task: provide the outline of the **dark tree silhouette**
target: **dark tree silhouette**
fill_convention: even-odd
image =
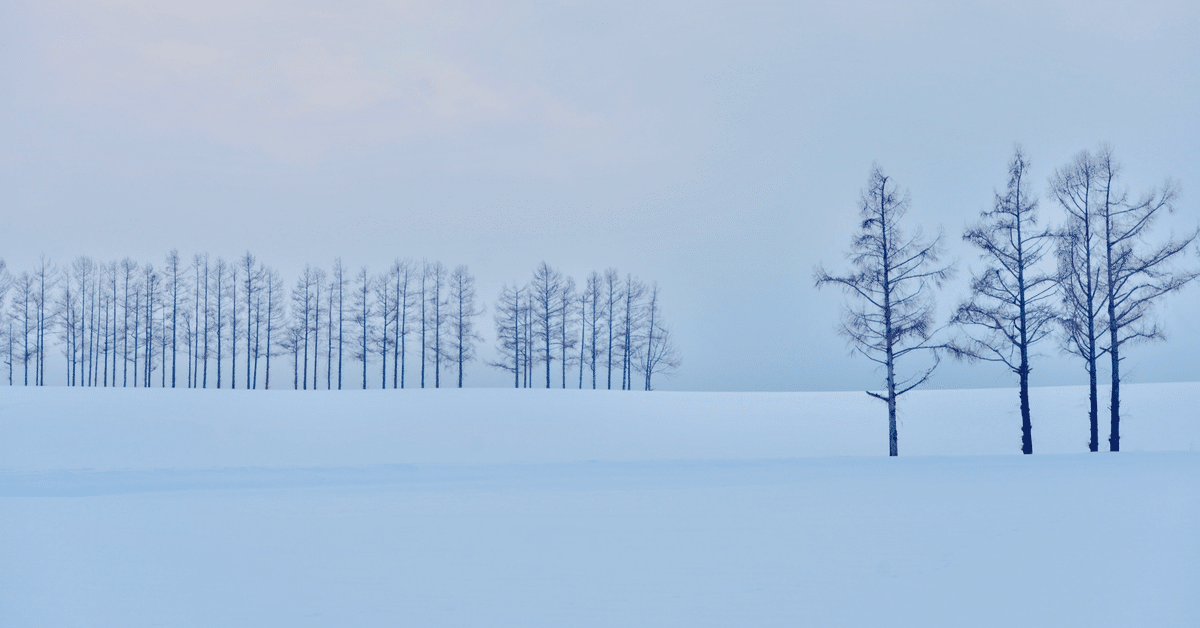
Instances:
[[[852,240],[849,256],[853,271],[844,275],[832,275],[819,266],[814,271],[815,283],[818,288],[831,284],[840,287],[852,300],[845,307],[840,331],[848,340],[852,351],[880,365],[886,373],[884,394],[868,391],[868,395],[887,403],[889,422],[889,456],[899,455],[896,412],[898,398],[928,380],[938,364],[938,345],[933,342],[934,300],[932,291],[952,275],[952,266],[939,264],[941,235],[925,242],[919,229],[911,238],[904,234],[900,223],[911,201],[907,194],[900,196],[892,180],[875,165],[860,201],[860,231]],[[897,362],[917,352],[931,352],[932,364],[903,379],[897,379]]]
[[[1066,215],[1066,222],[1056,235],[1058,267],[1057,277],[1061,306],[1059,321],[1062,331],[1062,348],[1083,360],[1089,381],[1089,451],[1099,451],[1098,409],[1098,361],[1106,351],[1098,342],[1101,331],[1105,299],[1103,285],[1101,235],[1096,218],[1096,193],[1099,183],[1099,169],[1095,158],[1088,151],[1082,151],[1069,164],[1057,170],[1051,179],[1050,190]]]
[[[483,312],[476,308],[476,298],[475,279],[465,265],[458,265],[449,276],[450,307],[449,326],[449,353],[453,361],[457,366],[457,386],[462,389],[464,377],[464,365],[475,358],[475,345],[481,339],[475,331],[474,318]]]
[[[965,339],[949,344],[954,355],[965,358],[1001,362],[1019,376],[1019,400],[1022,424],[1021,450],[1025,454],[1033,454],[1029,382],[1031,348],[1051,333],[1056,314],[1051,304],[1056,288],[1054,278],[1039,268],[1050,247],[1052,235],[1049,230],[1039,228],[1037,220],[1037,200],[1029,196],[1029,161],[1018,147],[1008,166],[1008,181],[1005,193],[996,193],[992,210],[981,212],[981,222],[965,232],[963,239],[980,249],[985,266],[981,273],[972,277],[970,298],[959,305],[952,321],[964,329]],[[982,329],[979,335],[971,335],[972,328]]]
[[[653,390],[652,383],[654,374],[671,375],[680,367],[681,361],[670,330],[663,320],[659,289],[656,281],[650,290],[645,313],[646,325],[644,345],[644,352],[639,352],[637,368],[644,376],[644,390],[648,391]]]
[[[514,388],[521,388],[522,360],[522,306],[524,295],[524,289],[515,286],[510,288],[507,284],[502,287],[493,315],[496,332],[496,349],[502,358],[498,361],[488,362],[488,365],[512,372],[514,376]]]
[[[1113,159],[1112,147],[1104,145],[1097,154],[1099,181],[1096,218],[1102,231],[1104,293],[1108,339],[1106,349],[1111,361],[1110,416],[1109,451],[1118,452],[1120,444],[1120,365],[1122,347],[1127,344],[1163,339],[1163,330],[1152,318],[1152,307],[1162,296],[1180,290],[1198,275],[1194,270],[1172,271],[1167,265],[1190,246],[1200,232],[1194,231],[1181,239],[1172,238],[1162,245],[1151,245],[1146,242],[1149,230],[1161,214],[1172,212],[1178,196],[1178,186],[1168,179],[1161,188],[1152,189],[1136,199],[1131,199],[1127,192],[1119,188],[1120,165]]]

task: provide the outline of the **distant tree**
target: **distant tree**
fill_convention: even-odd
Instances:
[[[292,325],[299,333],[298,339],[301,359],[303,365],[300,371],[300,388],[307,390],[308,374],[309,342],[311,335],[313,302],[314,298],[313,291],[314,272],[311,266],[307,265],[297,279],[292,291],[292,312],[293,318]]]
[[[604,277],[593,271],[589,276],[587,281],[586,296],[590,305],[589,327],[591,332],[589,346],[590,351],[589,360],[589,366],[591,371],[592,389],[597,389],[597,375],[598,353],[600,347],[599,338],[600,325],[605,316],[606,304],[604,297]]]
[[[370,295],[371,285],[370,276],[366,267],[362,267],[355,278],[353,307],[354,313],[354,323],[357,327],[356,347],[355,358],[362,362],[362,389],[367,389],[367,365],[369,357],[369,347],[373,339],[372,312]]]
[[[501,360],[489,362],[487,365],[513,372],[514,377],[514,388],[520,388],[522,369],[522,306],[522,288],[505,284],[502,288],[495,308],[493,317],[496,329],[497,344],[496,349],[501,356]]]
[[[553,353],[556,325],[561,307],[561,292],[564,280],[562,274],[543,261],[536,269],[530,284],[535,330],[540,346],[539,357],[546,365],[545,383],[547,388],[551,388],[551,362],[555,359]]]
[[[312,344],[313,352],[312,386],[314,391],[318,389],[318,359],[320,351],[320,336],[319,338],[321,316],[324,311],[324,302],[321,295],[321,291],[325,284],[326,278],[325,270],[313,267],[311,280],[312,284],[312,332],[313,340]]]
[[[280,330],[287,334],[283,324],[285,314],[283,301],[285,294],[283,281],[278,272],[269,268],[265,273],[267,324],[265,360],[265,371],[264,388],[270,389],[270,375],[271,357],[275,354],[272,344],[276,330]],[[287,350],[286,343],[278,343],[282,349]]]
[[[446,285],[448,274],[447,268],[440,262],[435,262],[430,265],[428,274],[430,293],[429,309],[431,314],[430,325],[433,332],[430,349],[431,357],[431,363],[434,368],[435,388],[440,388],[440,375],[441,367],[449,362],[449,357],[442,342],[445,323],[447,319],[447,304]]]
[[[335,334],[335,312],[337,311],[336,290],[335,283],[332,278],[326,289],[327,300],[326,333],[327,352],[326,359],[326,389],[331,391],[333,381],[332,377],[333,373],[334,355],[333,351]]]
[[[37,285],[34,276],[23,270],[16,278],[14,285],[16,289],[11,307],[11,314],[16,323],[16,329],[18,334],[16,345],[20,349],[19,357],[24,372],[23,385],[29,386],[29,361],[36,349],[36,301]]]
[[[476,307],[476,298],[475,279],[465,265],[459,265],[454,269],[449,278],[450,307],[449,326],[449,353],[458,367],[457,387],[463,388],[464,364],[475,359],[475,345],[481,339],[474,327],[474,318],[483,312]]]
[[[1051,302],[1055,295],[1056,284],[1053,276],[1042,271],[1040,265],[1050,248],[1052,232],[1037,225],[1037,200],[1029,195],[1028,159],[1018,147],[1008,165],[1008,181],[1005,193],[996,193],[992,209],[981,213],[981,222],[965,232],[963,239],[980,249],[985,266],[981,273],[972,277],[970,298],[959,305],[952,321],[964,329],[965,340],[949,344],[954,355],[969,359],[999,362],[1018,375],[1022,430],[1021,449],[1024,454],[1033,454],[1032,426],[1029,393],[1030,354],[1033,347],[1052,332],[1056,314]],[[981,334],[971,335],[972,328],[980,328]]]
[[[389,334],[394,316],[393,282],[389,270],[372,281],[375,295],[375,310],[380,321],[380,332],[375,338],[381,361],[381,389],[385,389],[387,382],[387,370],[392,338]]]
[[[900,196],[894,184],[877,165],[872,171],[860,203],[861,231],[853,238],[849,255],[854,271],[845,275],[832,275],[818,265],[814,273],[816,286],[837,285],[852,299],[846,306],[840,330],[854,351],[886,369],[886,393],[866,393],[887,403],[889,420],[889,456],[898,456],[896,410],[897,398],[929,379],[938,364],[938,345],[933,343],[934,300],[932,291],[952,275],[952,266],[939,264],[941,236],[925,242],[919,229],[912,238],[904,235],[899,222],[910,204],[909,195]],[[914,352],[931,351],[934,363],[904,380],[897,380],[896,363]]]
[[[122,314],[123,318],[122,333],[122,387],[128,387],[128,374],[132,355],[134,366],[134,382],[136,387],[137,374],[136,365],[136,344],[133,354],[129,353],[131,298],[137,290],[137,284],[139,277],[139,266],[132,258],[125,257],[119,264],[120,279],[122,286]],[[136,315],[139,307],[135,302],[132,306],[132,312]],[[137,333],[136,327],[132,332],[136,343]]]
[[[72,377],[78,355],[76,340],[77,324],[76,315],[77,297],[69,270],[63,270],[64,277],[55,302],[55,316],[61,321],[60,334],[60,340],[63,345],[62,353],[66,361],[66,386],[72,386],[76,384]],[[3,302],[3,295],[0,295],[0,306]],[[0,284],[5,280],[0,279]]]
[[[176,387],[177,353],[177,335],[179,302],[182,270],[180,256],[177,249],[172,249],[166,256],[165,272],[171,301],[170,312],[170,327],[171,375],[170,379],[172,388]]]
[[[623,293],[625,302],[622,311],[622,324],[620,344],[622,353],[622,390],[632,390],[633,364],[634,357],[640,350],[639,341],[642,330],[642,301],[646,292],[646,285],[631,275],[627,274]]]
[[[347,282],[343,265],[340,257],[334,260],[331,276],[331,290],[336,292],[338,328],[337,335],[338,359],[337,375],[338,389],[342,390],[343,373],[344,329],[345,314],[344,301],[345,290]]]
[[[1172,212],[1178,196],[1178,185],[1168,179],[1161,188],[1152,189],[1136,199],[1131,199],[1126,191],[1119,187],[1120,166],[1113,158],[1111,146],[1104,145],[1097,154],[1099,181],[1096,218],[1102,230],[1104,297],[1108,343],[1105,348],[1111,360],[1110,417],[1110,451],[1119,452],[1120,434],[1120,366],[1122,346],[1164,338],[1163,330],[1152,318],[1152,307],[1164,295],[1178,291],[1198,276],[1194,270],[1174,271],[1167,266],[1196,240],[1198,232],[1194,231],[1182,239],[1170,239],[1162,245],[1148,245],[1146,239],[1153,224],[1162,214]]]
[[[558,294],[559,302],[557,307],[558,319],[558,339],[557,343],[560,350],[561,386],[565,390],[567,369],[570,362],[567,352],[575,346],[574,331],[570,328],[573,323],[572,312],[575,299],[575,283],[573,278],[565,276]]]
[[[241,329],[239,323],[240,312],[238,307],[239,283],[240,268],[236,261],[228,267],[229,285],[226,292],[230,300],[229,314],[230,360],[230,389],[236,389],[237,380],[236,371],[238,352],[238,339],[241,335]]]
[[[584,290],[579,293],[577,302],[579,315],[578,324],[580,332],[578,359],[579,368],[578,371],[578,389],[582,390],[589,351],[588,344],[588,317],[589,309],[588,307],[590,295],[590,283],[584,286]]]
[[[215,295],[215,325],[214,329],[216,350],[216,387],[220,390],[222,383],[222,352],[224,332],[223,303],[223,294],[226,278],[227,264],[222,258],[218,257],[213,268]]]
[[[420,302],[420,335],[421,357],[420,388],[425,388],[426,377],[427,347],[428,349],[427,334],[427,319],[429,299],[427,293],[427,285],[430,272],[430,263],[426,260],[422,260],[420,272],[420,281],[418,291],[418,298]]]
[[[0,258],[0,350],[3,354],[4,363],[7,367],[8,373],[8,385],[12,387],[12,375],[13,371],[11,321],[7,315],[5,306],[7,294],[12,285],[12,277],[4,260]]]
[[[254,306],[257,299],[261,280],[260,269],[256,268],[256,258],[247,250],[244,255],[237,261],[241,276],[240,287],[242,292],[245,311],[245,329],[244,336],[246,340],[246,389],[251,389],[252,385],[251,358],[253,358],[252,351],[253,325],[255,318]]]
[[[406,354],[406,339],[410,332],[407,327],[408,316],[413,306],[413,294],[412,283],[416,271],[413,263],[410,259],[396,260],[393,266],[392,274],[396,283],[397,315],[399,319],[399,325],[395,328],[396,338],[393,344],[394,353],[393,360],[393,389],[397,386],[396,375],[397,370],[395,362],[397,353],[399,358],[399,388],[405,388]]]
[[[662,315],[659,288],[656,281],[649,291],[649,299],[645,309],[644,319],[646,320],[644,345],[644,351],[639,352],[637,368],[644,376],[644,389],[648,391],[653,390],[652,383],[655,374],[671,375],[678,369],[681,363],[670,329],[666,325]]]
[[[613,354],[615,325],[619,319],[619,307],[624,298],[621,288],[621,282],[616,268],[610,268],[605,271],[603,278],[603,292],[605,300],[602,312],[607,330],[607,389],[612,389]]]
[[[200,384],[199,379],[200,371],[202,326],[201,321],[201,310],[207,308],[207,303],[201,299],[203,286],[206,294],[206,287],[204,287],[204,276],[207,265],[206,255],[194,254],[192,260],[193,304],[192,323],[193,333],[189,348],[190,372],[189,387],[198,388]]]
[[[155,332],[155,326],[162,308],[160,297],[162,290],[162,277],[150,264],[146,264],[142,269],[143,310],[143,326],[145,333],[143,340],[143,346],[145,353],[143,357],[143,386],[149,388],[152,384],[152,375],[154,370],[155,342],[159,337]]]

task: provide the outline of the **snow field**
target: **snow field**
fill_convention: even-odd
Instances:
[[[1035,457],[1020,456],[1015,390],[914,392],[902,407],[901,459],[886,459],[886,418],[880,404],[859,393],[634,393],[486,390],[310,392],[0,389],[0,624],[7,626],[1018,626],[1188,626],[1200,624],[1200,454],[1188,452],[1200,442],[1200,384],[1130,385],[1123,454],[1086,454],[1085,389],[1034,389]]]

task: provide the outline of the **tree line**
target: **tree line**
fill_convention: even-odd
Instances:
[[[271,389],[273,357],[276,389],[280,386],[278,358],[286,358],[284,384],[300,390],[364,388],[376,380],[381,388],[442,387],[443,371],[454,376],[453,384],[463,387],[465,365],[475,360],[480,337],[476,320],[484,311],[478,304],[474,277],[465,265],[449,268],[440,262],[399,259],[375,275],[365,267],[349,271],[338,258],[328,271],[307,264],[289,288],[278,271],[247,253],[231,261],[196,253],[188,262],[172,249],[159,267],[127,258],[103,263],[82,255],[61,269],[43,255],[35,269],[14,275],[0,259],[0,357],[9,385],[45,385],[49,358],[56,348],[64,360],[64,380],[68,386]],[[599,285],[589,295],[576,295],[573,283],[543,263],[534,277],[544,279],[538,291],[532,282],[512,292],[502,289],[496,315],[500,354],[515,352],[514,363],[505,358],[487,364],[516,371],[518,385],[531,386],[534,365],[546,363],[548,388],[551,362],[559,364],[565,388],[567,365],[579,365],[581,389],[585,365],[590,364],[595,388],[597,331],[608,324],[609,388],[614,367],[622,374],[621,389],[632,390],[634,371],[644,375],[644,389],[650,390],[652,377],[678,367],[676,349],[663,319],[657,284],[650,289],[630,275],[622,284],[614,270],[609,302],[599,302]],[[611,362],[615,345],[620,362]]]
[[[1000,362],[1018,377],[1022,453],[1033,453],[1032,414],[1029,397],[1031,356],[1044,341],[1056,339],[1059,350],[1079,358],[1089,379],[1089,450],[1099,451],[1098,370],[1107,356],[1109,375],[1109,451],[1119,452],[1121,363],[1126,346],[1163,338],[1163,329],[1152,316],[1153,305],[1165,295],[1179,291],[1200,273],[1171,267],[1197,239],[1200,230],[1152,243],[1150,230],[1159,217],[1174,210],[1180,188],[1171,180],[1134,197],[1120,183],[1121,167],[1108,144],[1094,152],[1082,151],[1051,175],[1046,192],[1061,211],[1061,224],[1041,225],[1028,156],[1018,147],[1008,165],[1005,191],[996,193],[992,205],[961,237],[978,249],[984,267],[971,275],[969,293],[944,325],[935,326],[936,291],[955,274],[954,264],[943,262],[943,235],[925,238],[918,227],[910,232],[902,221],[911,199],[876,165],[859,200],[860,227],[850,246],[851,271],[835,275],[818,266],[814,274],[816,286],[837,285],[849,296],[840,328],[853,352],[878,364],[884,372],[883,392],[867,391],[888,405],[890,456],[897,455],[896,405],[899,397],[928,380],[945,354],[961,360]],[[911,357],[926,356],[913,367]],[[902,361],[910,370],[897,372]]]
[[[558,376],[560,388],[568,388],[568,366],[577,366],[577,387],[614,389],[613,374],[620,378],[618,385],[621,390],[652,390],[654,375],[671,375],[680,365],[679,353],[663,314],[658,283],[648,284],[629,274],[622,278],[616,269],[610,268],[603,273],[592,271],[580,286],[571,278],[543,262],[536,269],[531,280],[522,285],[503,286],[494,313],[498,359],[488,364],[512,373],[514,387],[533,387],[540,376],[534,370],[543,365],[545,388],[551,388],[554,374]],[[635,385],[635,376],[642,380]]]

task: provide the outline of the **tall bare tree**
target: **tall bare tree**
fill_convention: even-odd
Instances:
[[[172,388],[176,387],[177,355],[177,339],[178,317],[182,270],[180,256],[177,249],[172,249],[166,257],[164,270],[171,300],[170,313],[170,327],[171,375],[170,379]]]
[[[535,332],[541,347],[539,356],[546,366],[545,376],[546,388],[551,388],[551,364],[554,359],[554,342],[557,330],[555,329],[561,306],[561,294],[564,279],[561,273],[543,261],[535,270],[530,286],[531,303],[534,309]]]
[[[996,193],[992,209],[982,212],[980,224],[965,231],[963,239],[980,249],[985,266],[981,273],[972,277],[970,298],[958,306],[952,322],[963,327],[966,339],[949,344],[954,355],[970,359],[1000,362],[1018,375],[1022,428],[1021,449],[1024,454],[1033,454],[1032,426],[1029,393],[1030,356],[1032,348],[1052,332],[1056,314],[1052,306],[1056,285],[1053,276],[1039,268],[1052,243],[1052,232],[1037,225],[1037,199],[1030,196],[1029,160],[1018,146],[1008,166],[1008,181],[1005,193]],[[972,335],[971,329],[979,329],[981,333]]]
[[[607,376],[607,389],[612,389],[612,385],[614,334],[620,316],[619,308],[624,298],[621,287],[620,276],[615,268],[609,268],[604,272],[602,289],[604,296],[604,305],[601,310],[607,330],[607,358],[606,362]]]
[[[228,266],[222,258],[218,257],[213,268],[213,287],[215,291],[215,323],[213,331],[216,348],[216,388],[220,389],[222,385],[222,367],[223,357],[222,353],[224,332],[224,324],[223,295]]]
[[[275,349],[272,345],[274,338],[273,334],[278,334],[281,330],[285,335],[284,322],[285,315],[283,299],[285,295],[283,280],[277,271],[268,269],[265,274],[267,321],[264,388],[270,389],[270,374],[271,358]]]
[[[347,282],[343,265],[340,257],[334,260],[331,275],[331,290],[336,292],[337,312],[337,352],[338,358],[337,377],[338,389],[342,390],[343,375],[344,332],[345,312],[345,303],[344,299]]]
[[[1095,213],[1096,193],[1099,183],[1099,169],[1095,157],[1086,150],[1075,156],[1070,163],[1057,170],[1051,180],[1050,190],[1066,215],[1066,222],[1057,234],[1058,284],[1061,301],[1060,324],[1062,331],[1062,348],[1083,360],[1089,381],[1089,451],[1099,451],[1098,407],[1098,362],[1106,350],[1097,343],[1101,333],[1105,298],[1103,289],[1101,235]]]
[[[632,390],[633,364],[634,357],[639,353],[640,348],[639,343],[643,322],[642,316],[643,310],[641,302],[646,292],[645,284],[628,273],[625,282],[620,337],[620,346],[622,354],[622,390]]]
[[[889,424],[889,456],[898,456],[897,398],[928,380],[938,364],[938,345],[933,342],[934,304],[933,289],[941,286],[952,274],[952,266],[940,264],[941,235],[926,242],[919,229],[911,237],[904,235],[900,222],[910,204],[909,194],[900,195],[895,184],[879,167],[874,166],[860,201],[860,231],[852,239],[849,256],[853,271],[843,275],[832,275],[818,265],[814,273],[816,287],[834,285],[843,289],[851,301],[845,306],[840,331],[847,339],[852,351],[879,365],[886,370],[885,393],[866,391],[868,395],[887,403]],[[917,352],[931,352],[933,362],[903,380],[897,377],[897,362]]]
[[[448,270],[441,261],[431,264],[429,276],[431,292],[430,308],[432,313],[431,324],[433,332],[431,351],[431,363],[434,369],[435,388],[440,388],[440,374],[442,367],[448,365],[451,361],[447,348],[443,341],[445,334],[445,326],[448,316],[448,295],[446,290],[448,275]]]
[[[474,318],[482,313],[482,309],[477,309],[476,302],[475,278],[465,265],[459,265],[454,269],[449,278],[450,305],[449,328],[449,353],[457,367],[457,386],[462,389],[464,377],[464,365],[475,359],[475,344],[482,339],[475,330]]]
[[[353,301],[353,322],[357,326],[355,358],[360,360],[362,364],[362,388],[367,390],[367,366],[370,356],[369,347],[373,340],[374,332],[372,316],[372,305],[370,296],[371,284],[370,276],[366,267],[362,267],[355,278]]]
[[[412,282],[414,278],[415,268],[411,259],[396,260],[393,265],[392,274],[396,283],[395,290],[399,323],[394,329],[396,337],[393,343],[393,388],[397,387],[396,376],[398,367],[399,377],[399,388],[405,388],[406,354],[406,341],[410,331],[407,326],[408,316],[413,306],[413,295]],[[399,365],[395,364],[398,355]]]
[[[653,390],[652,382],[654,375],[671,375],[680,367],[681,361],[670,329],[664,322],[658,285],[656,281],[650,289],[644,317],[646,321],[644,345],[644,350],[638,353],[637,369],[644,375],[644,390],[648,391]]]
[[[523,289],[516,286],[510,287],[506,284],[502,287],[493,315],[496,330],[497,352],[502,356],[500,360],[487,363],[491,366],[512,372],[514,376],[514,388],[520,388],[522,368],[522,307]]]
[[[566,389],[566,376],[569,363],[569,352],[575,345],[574,331],[571,327],[574,321],[572,315],[573,308],[575,301],[575,283],[572,277],[564,277],[558,296],[558,304],[557,309],[558,319],[557,326],[558,336],[557,343],[560,351],[561,387]]]
[[[1103,266],[1108,343],[1106,349],[1111,361],[1110,416],[1109,451],[1118,452],[1120,444],[1120,371],[1121,349],[1127,344],[1163,339],[1163,329],[1152,319],[1152,307],[1164,295],[1178,291],[1198,276],[1194,270],[1172,270],[1169,265],[1196,240],[1198,232],[1194,231],[1180,239],[1172,238],[1160,245],[1151,245],[1146,241],[1151,227],[1162,214],[1172,212],[1178,197],[1178,185],[1169,179],[1159,188],[1155,188],[1134,199],[1119,185],[1120,165],[1114,160],[1112,147],[1105,145],[1098,152],[1099,185],[1096,217],[1102,228]]]

